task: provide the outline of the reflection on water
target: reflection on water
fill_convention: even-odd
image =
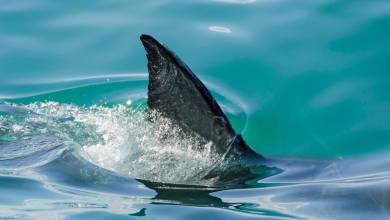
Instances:
[[[225,3],[239,4],[243,4],[254,3],[257,1],[255,0],[213,0],[215,1]]]
[[[227,28],[228,27],[216,26],[209,26],[209,28],[207,28],[211,31],[218,32],[226,33],[230,33],[232,32],[231,29]]]

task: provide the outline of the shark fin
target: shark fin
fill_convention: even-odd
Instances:
[[[148,104],[150,108],[156,110],[165,117],[180,125],[184,130],[196,133],[207,141],[211,141],[217,153],[224,154],[230,150],[232,144],[237,140],[237,136],[230,123],[218,104],[205,86],[182,60],[166,47],[149,35],[141,35],[141,40],[147,53],[149,78],[148,93]],[[245,152],[245,156],[249,152],[256,154],[245,144],[240,144],[237,148],[241,153]],[[243,139],[239,136],[242,143],[244,143]]]

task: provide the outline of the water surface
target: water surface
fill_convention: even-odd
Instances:
[[[181,219],[304,218],[312,219],[361,218],[389,219],[389,180],[390,106],[389,99],[390,5],[388,1],[290,1],[286,0],[156,1],[77,1],[58,2],[36,0],[32,1],[0,1],[0,218],[11,219],[129,219],[136,218]],[[191,140],[174,140],[163,146],[156,144],[153,135],[156,128],[146,125],[142,115],[145,110],[147,75],[145,53],[138,39],[141,33],[151,34],[170,47],[186,62],[213,93],[235,128],[255,150],[270,158],[265,166],[252,169],[259,176],[238,187],[224,188],[194,184],[192,177],[208,167],[216,159],[205,152],[196,152],[180,147],[197,145]]]

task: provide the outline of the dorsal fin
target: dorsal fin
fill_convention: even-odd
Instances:
[[[165,117],[180,124],[186,130],[197,133],[207,141],[212,141],[218,153],[225,153],[230,143],[236,135],[230,123],[218,104],[204,85],[180,58],[175,55],[174,53],[152,37],[147,35],[142,35],[140,38],[147,52],[149,77],[148,94],[148,104],[150,108],[156,110]]]

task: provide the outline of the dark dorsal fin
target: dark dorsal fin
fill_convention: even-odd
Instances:
[[[235,133],[227,118],[217,103],[204,85],[179,57],[152,37],[147,35],[142,35],[140,38],[147,52],[149,77],[148,94],[148,104],[151,109],[155,109],[161,114],[171,120],[176,122],[186,130],[197,133],[207,141],[212,141],[218,153],[225,153],[229,144],[235,137]]]

